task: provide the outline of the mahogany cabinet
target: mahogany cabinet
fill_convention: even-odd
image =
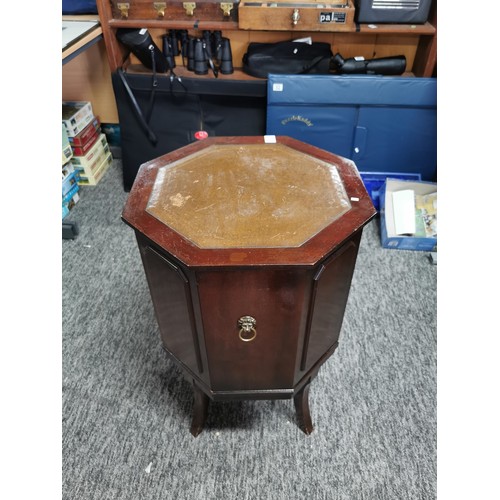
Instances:
[[[363,226],[375,216],[376,212],[353,162],[289,137],[212,137],[190,144],[142,165],[124,207],[122,218],[135,231],[165,351],[182,370],[195,389],[191,433],[196,436],[203,428],[210,400],[251,399],[294,399],[299,425],[308,435],[313,428],[308,401],[309,385],[321,366],[337,347]]]

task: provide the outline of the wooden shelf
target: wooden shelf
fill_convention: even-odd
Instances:
[[[173,69],[176,76],[183,78],[197,79],[204,80],[209,79],[225,81],[259,81],[263,82],[268,80],[267,79],[254,77],[245,73],[240,67],[235,67],[233,74],[226,75],[219,73],[217,79],[213,74],[209,68],[208,74],[202,75],[195,74],[193,71],[188,71],[186,67],[178,65]],[[126,72],[132,74],[144,74],[151,75],[151,71],[140,64],[131,64],[126,67]],[[407,77],[416,77],[412,72],[406,72],[400,76]],[[169,78],[169,73],[158,73],[159,78]]]
[[[416,35],[434,35],[436,32],[436,28],[428,22],[424,24],[417,24],[413,25],[403,24],[359,24],[359,32],[362,33],[387,34]]]
[[[152,19],[128,20],[112,19],[109,22],[109,27],[113,29],[122,28],[136,27],[152,29],[180,29],[215,30],[238,30],[238,23],[233,21],[179,21],[160,20]]]
[[[214,21],[176,21],[149,19],[131,20],[110,19],[109,24],[111,29],[125,28],[134,26],[152,29],[182,29],[213,30],[248,31],[253,30],[240,30],[237,22],[231,21],[224,21],[220,22]],[[337,32],[333,31],[330,33],[353,33],[357,32],[362,33],[385,34],[414,35],[432,35],[436,33],[436,28],[428,22],[425,23],[412,25],[406,24],[358,24],[350,31],[341,31]],[[260,30],[263,31],[276,32],[273,30]]]
[[[216,79],[211,70],[209,69],[207,74],[201,75],[196,74],[192,71],[189,71],[186,67],[177,65],[174,69],[174,73],[179,77],[184,78],[190,78],[203,80],[210,79]],[[247,80],[264,81],[265,79],[261,78],[257,78],[247,74],[240,68],[235,67],[233,73],[226,75],[219,73],[217,79],[220,80]],[[151,70],[139,64],[130,64],[126,69],[127,73],[136,74],[151,74]],[[169,77],[169,72],[157,74],[161,77]]]
[[[366,23],[353,25],[352,30],[342,31],[303,31],[299,30],[279,31],[270,29],[252,30],[241,29],[235,19],[209,21],[193,19],[189,20],[164,20],[155,18],[135,19],[123,19],[113,17],[112,4],[107,0],[98,0],[97,4],[107,50],[110,67],[112,72],[122,65],[128,51],[116,40],[116,30],[120,28],[145,28],[150,30],[154,40],[160,42],[160,34],[162,30],[178,29],[189,30],[193,36],[198,36],[192,31],[220,30],[231,40],[234,68],[241,66],[242,58],[250,42],[274,42],[287,39],[310,36],[315,40],[330,43],[333,52],[340,52],[344,58],[361,56],[367,59],[404,55],[408,61],[407,72],[418,77],[435,77],[437,60],[437,29],[436,0],[433,5],[427,22],[420,24],[372,24]],[[220,76],[220,78],[249,79],[245,76],[236,74]],[[214,76],[204,75],[199,78],[209,78]]]

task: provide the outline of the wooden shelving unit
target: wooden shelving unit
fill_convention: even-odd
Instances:
[[[362,56],[367,59],[400,55],[404,55],[407,60],[407,73],[419,77],[430,77],[435,76],[437,60],[437,31],[436,0],[432,7],[428,22],[420,25],[394,24],[358,24],[350,31],[337,32],[250,30],[239,29],[238,22],[231,19],[224,21],[206,21],[166,20],[150,18],[146,19],[123,19],[114,17],[111,0],[96,0],[111,71],[115,71],[123,65],[126,54],[116,38],[115,33],[118,28],[128,27],[147,28],[161,48],[161,35],[171,29],[187,29],[191,35],[201,34],[202,30],[221,30],[224,36],[230,39],[233,56],[233,64],[236,69],[241,67],[241,61],[249,43],[254,41],[269,42],[311,36],[314,41],[325,41],[330,43],[334,53],[338,52],[345,58]],[[232,78],[240,78],[242,74],[235,72]],[[178,63],[183,64],[179,58]]]

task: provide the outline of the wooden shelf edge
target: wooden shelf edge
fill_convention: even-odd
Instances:
[[[253,81],[267,81],[267,78],[257,78],[245,73],[241,67],[235,67],[233,73],[228,75],[219,74],[217,80],[246,81],[250,80]],[[199,79],[204,80],[208,79],[213,80],[215,79],[214,75],[209,71],[209,73],[204,75],[198,75],[183,66],[178,66],[174,68],[175,75],[182,78]],[[126,72],[132,74],[142,74],[151,75],[152,71],[140,64],[129,64],[126,68]],[[406,72],[399,76],[406,77],[415,77],[414,72]],[[350,76],[348,75],[340,75],[333,72],[323,76]],[[170,73],[158,73],[158,76],[168,78]]]
[[[431,23],[427,22],[423,24],[412,24],[414,25],[406,24],[359,24],[359,32],[362,33],[391,34],[405,34],[412,35],[410,34],[425,35],[434,35],[436,32],[436,28]]]
[[[127,20],[111,19],[109,23],[110,28],[119,28],[136,27],[156,29],[188,29],[211,30],[230,30],[234,31],[238,30],[238,23],[233,21],[200,21],[196,20],[192,21],[175,21],[163,20],[141,19]]]
[[[234,21],[177,21],[144,19],[124,20],[118,19],[110,19],[109,24],[110,28],[124,28],[134,26],[139,26],[144,28],[159,29],[186,29],[213,30],[250,31],[257,31],[255,30],[248,30],[240,28],[238,22]],[[357,32],[365,34],[369,33],[376,34],[426,35],[435,35],[436,29],[431,23],[427,22],[423,24],[360,24],[353,27],[352,30],[346,30],[332,31],[332,33],[353,33]],[[267,30],[257,30],[260,31],[271,31],[275,32],[276,30],[271,29]],[[326,32],[318,30],[319,34]],[[315,33],[316,31],[307,30]]]

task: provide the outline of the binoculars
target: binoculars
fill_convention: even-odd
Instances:
[[[170,30],[167,34],[163,36],[163,54],[168,64],[171,69],[175,67],[175,56],[182,55],[183,63],[188,70],[193,72],[198,75],[203,75],[208,74],[209,67],[217,78],[219,72],[223,74],[232,74],[234,70],[233,66],[231,46],[228,38],[223,37],[221,31],[213,31],[203,30],[201,38],[189,36],[187,30]]]

